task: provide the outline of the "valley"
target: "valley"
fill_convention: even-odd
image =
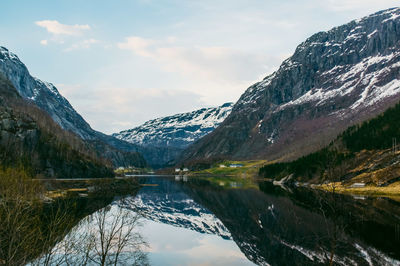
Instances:
[[[283,61],[277,69],[246,89],[236,102],[222,101],[214,107],[207,106],[196,110],[152,118],[141,124],[120,119],[108,127],[127,128],[111,134],[105,134],[93,128],[69,101],[53,84],[33,76],[20,58],[6,47],[0,46],[0,265],[327,265],[400,265],[400,118],[400,8],[390,8],[365,16],[329,30],[316,33],[299,44],[292,55]],[[164,63],[160,58],[184,52],[185,58],[194,58],[213,69],[204,62],[214,55],[221,61],[231,53],[219,47],[198,48],[202,57],[180,47],[173,49],[176,37],[168,37],[166,47],[155,48],[164,41],[129,36],[126,41],[109,47],[96,39],[86,40],[80,48],[89,50],[90,45],[103,45],[110,54],[112,49],[131,50],[138,56]],[[180,90],[164,93],[145,84],[144,89],[134,97],[157,99],[148,108],[160,109]],[[61,35],[77,38],[92,28],[88,25],[70,25],[66,28],[56,24],[52,31],[63,29]],[[134,101],[116,93],[106,101],[114,101],[110,116],[115,112],[130,113],[125,103]],[[204,73],[182,59],[185,74],[195,69],[197,78],[210,79],[218,73]],[[186,91],[178,105],[187,108],[186,100],[194,96],[197,103],[205,103],[203,95]],[[41,46],[62,45],[61,39],[41,40]],[[174,81],[173,73],[179,66],[159,67],[168,72],[168,80]],[[125,71],[110,65],[107,70],[119,69],[115,77],[125,76]],[[160,77],[146,77],[146,81],[162,82]],[[103,97],[100,86],[96,98]],[[104,103],[99,108],[108,109],[109,103]],[[133,73],[131,79],[145,74]],[[110,60],[108,53],[100,59]]]

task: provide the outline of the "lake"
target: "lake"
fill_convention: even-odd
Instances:
[[[371,198],[339,195],[305,188],[290,188],[275,186],[267,181],[236,178],[221,178],[213,177],[203,178],[155,176],[137,177],[143,186],[135,195],[115,199],[107,206],[82,219],[59,244],[72,239],[79,242],[87,232],[94,232],[96,242],[100,243],[98,229],[101,224],[107,229],[114,226],[124,228],[116,238],[126,235],[126,232],[134,232],[133,243],[123,251],[116,261],[114,256],[112,261],[119,265],[133,264],[168,265],[338,265],[400,265],[400,204],[398,199],[379,197]],[[119,216],[125,218],[114,221]],[[73,251],[71,257],[77,256]],[[125,223],[129,220],[135,223]]]

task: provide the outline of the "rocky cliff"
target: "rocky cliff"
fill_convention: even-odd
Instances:
[[[279,69],[261,81],[249,87],[234,106],[232,112],[219,128],[196,143],[185,152],[182,161],[192,161],[216,158],[247,159],[292,159],[313,151],[327,144],[346,128],[380,113],[400,100],[400,8],[392,8],[354,21],[326,32],[320,32],[312,36],[298,46],[293,55],[282,63]]]

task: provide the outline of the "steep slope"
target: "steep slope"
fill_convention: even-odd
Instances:
[[[66,178],[87,178],[110,177],[114,175],[111,167],[111,163],[99,157],[92,151],[91,147],[86,144],[77,136],[73,133],[64,130],[51,119],[49,115],[34,105],[22,99],[11,83],[0,73],[0,167],[13,167],[24,168],[31,176]]]
[[[400,98],[400,8],[392,8],[354,21],[326,32],[317,33],[298,46],[293,56],[284,61],[278,70],[261,81],[248,88],[233,108],[232,112],[219,128],[189,148],[182,157],[182,161],[192,161],[216,158],[249,159],[293,159],[313,151],[327,144],[348,126],[372,117],[396,103]]]
[[[47,112],[56,123],[66,130],[72,131],[83,139],[90,142],[95,142],[97,148],[99,147],[98,153],[104,155],[113,162],[114,166],[127,166],[129,165],[142,166],[146,165],[144,159],[136,152],[138,148],[133,145],[114,138],[93,130],[90,126],[74,109],[68,101],[61,95],[53,84],[43,81],[31,76],[27,68],[16,55],[12,53],[7,49],[0,46],[0,72],[11,82],[22,97],[35,103],[38,107]]]
[[[191,112],[178,114],[171,116],[159,118],[145,122],[144,124],[135,128],[119,132],[112,135],[117,138],[143,147],[147,147],[147,152],[144,152],[146,159],[150,163],[166,164],[170,161],[175,159],[180,153],[184,149],[194,142],[213,131],[230,113],[234,103],[226,103],[221,106],[213,108],[205,108]],[[150,152],[151,148],[154,152]]]

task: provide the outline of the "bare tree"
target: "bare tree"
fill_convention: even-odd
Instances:
[[[32,180],[23,172],[11,169],[6,170],[0,170],[0,264],[11,265],[21,265],[34,256],[36,251],[33,247],[38,243],[38,239],[39,229],[36,225],[40,222],[37,213],[40,206],[42,191],[40,185]]]

